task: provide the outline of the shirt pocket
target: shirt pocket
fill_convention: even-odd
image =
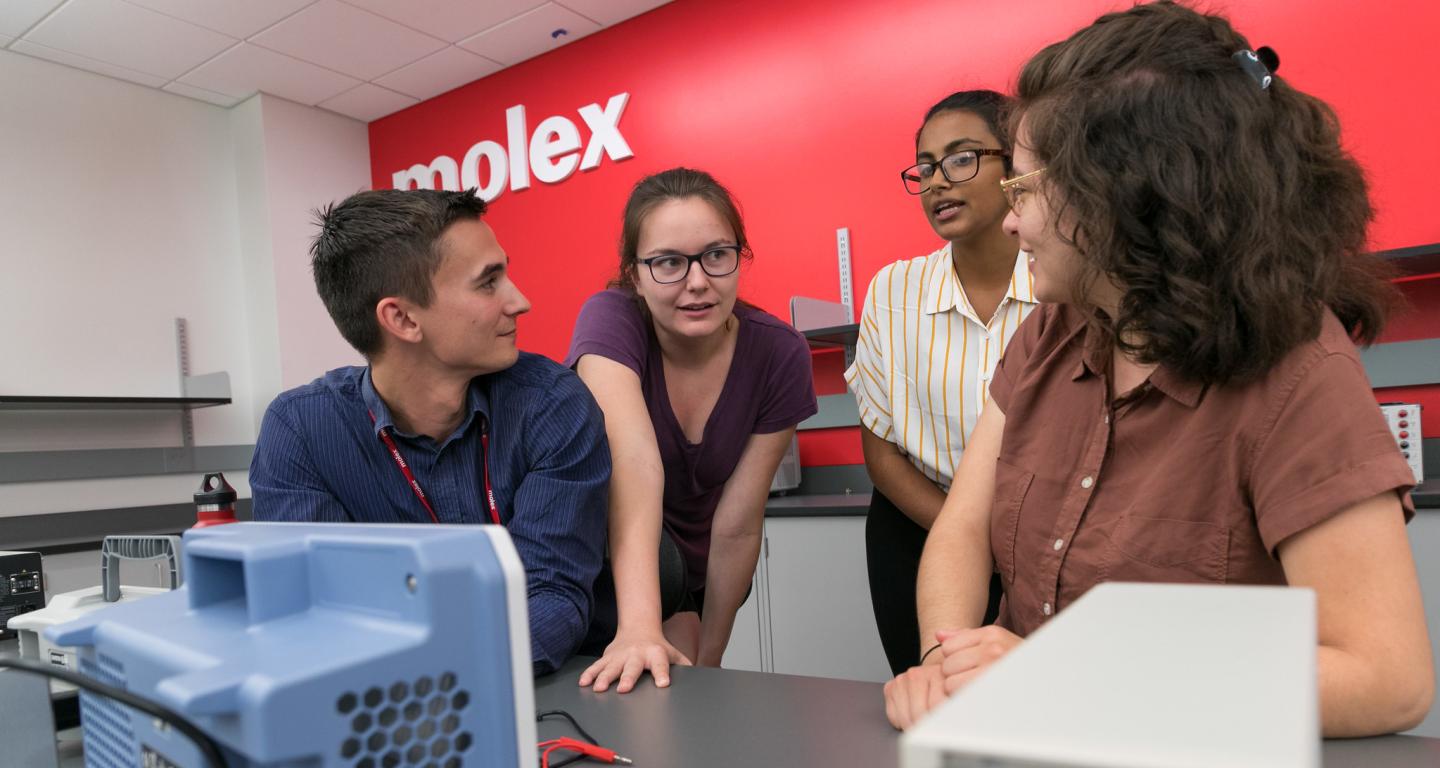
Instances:
[[[1035,477],[1033,473],[997,459],[994,502],[991,518],[991,546],[996,568],[1008,593],[1015,577],[1015,551],[1021,508]]]
[[[1227,527],[1216,523],[1147,517],[1126,514],[1120,518],[1110,532],[1099,580],[1159,583],[1224,583],[1227,577],[1230,534]]]

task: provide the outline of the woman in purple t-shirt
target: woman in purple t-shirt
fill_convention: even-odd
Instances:
[[[619,626],[600,659],[582,674],[579,683],[601,692],[618,680],[617,691],[628,692],[647,669],[662,687],[669,684],[668,666],[673,663],[718,666],[757,563],[765,502],[775,472],[799,422],[817,411],[807,343],[791,326],[736,299],[740,262],[750,254],[739,210],[729,192],[705,172],[676,168],[643,179],[635,186],[624,210],[619,275],[610,288],[589,298],[579,314],[566,364],[575,368],[604,411],[613,464],[610,500],[610,548]],[[662,625],[657,554],[663,525],[686,562],[687,604]]]

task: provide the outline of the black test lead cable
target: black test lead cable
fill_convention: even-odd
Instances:
[[[186,736],[195,744],[211,768],[226,768],[226,764],[218,746],[210,737],[179,714],[160,704],[127,691],[98,681],[88,676],[49,664],[12,656],[0,655],[0,669],[9,668],[42,676],[61,680],[77,687],[119,702],[168,723]]]

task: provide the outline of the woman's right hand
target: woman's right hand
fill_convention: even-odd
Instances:
[[[578,684],[583,687],[592,686],[595,692],[604,692],[618,679],[616,691],[623,694],[631,691],[645,670],[650,671],[658,687],[666,687],[670,684],[669,668],[671,664],[691,666],[693,662],[668,642],[658,628],[653,632],[640,632],[628,633],[622,630],[607,647],[603,656],[586,669],[579,678]]]

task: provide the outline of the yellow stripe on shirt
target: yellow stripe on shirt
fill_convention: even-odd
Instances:
[[[885,426],[885,438],[897,446],[922,473],[947,487],[988,395],[987,381],[1010,338],[1033,308],[1033,280],[1018,253],[1009,292],[987,325],[980,322],[957,279],[948,245],[926,256],[889,264],[872,280],[860,323],[863,331],[857,345],[854,365],[845,374],[868,423]],[[889,371],[888,379],[879,372]]]

